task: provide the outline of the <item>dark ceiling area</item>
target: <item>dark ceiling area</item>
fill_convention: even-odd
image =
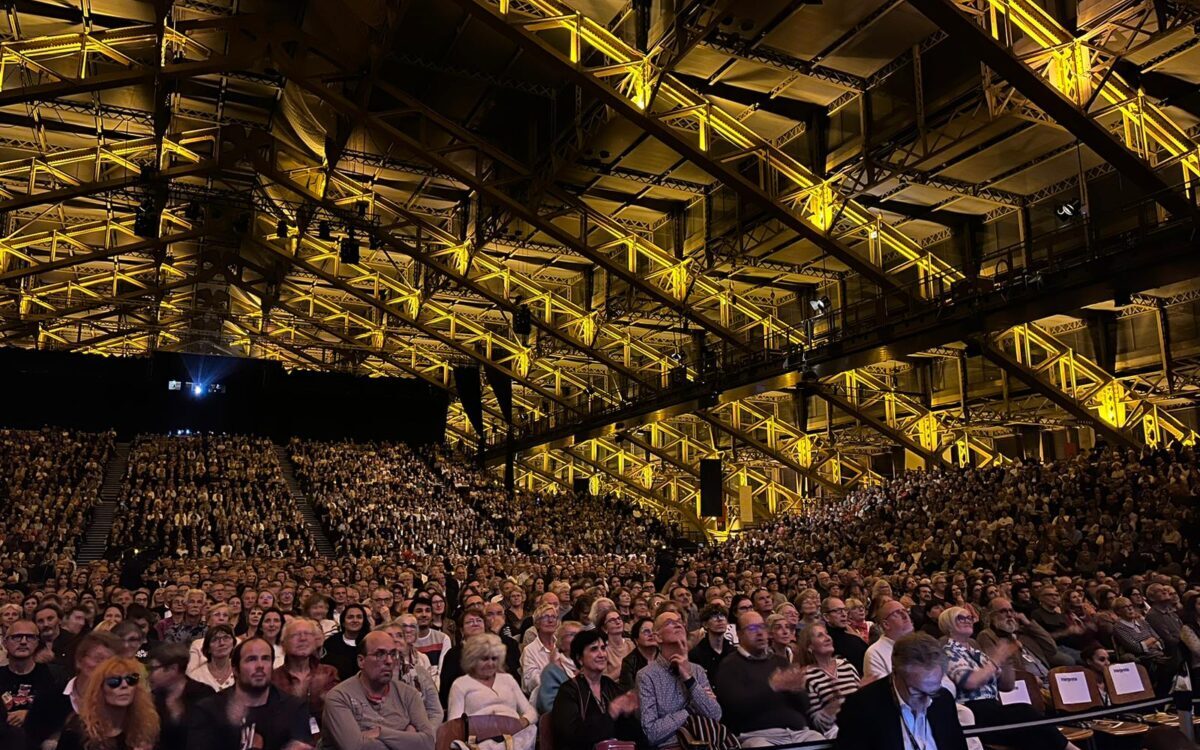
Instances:
[[[794,511],[906,469],[951,465],[998,466],[1032,454],[1048,458],[1103,442],[1134,446],[1195,439],[1199,332],[1196,328],[1195,181],[1199,177],[1200,8],[1162,0],[629,0],[15,0],[0,23],[0,346],[145,359],[163,353],[268,359],[288,370],[416,379],[451,397],[445,439],[471,447],[494,465],[513,460],[517,483],[535,488],[586,477],[718,538],[769,514]],[[700,461],[723,459],[726,513],[699,515]],[[472,367],[485,374],[477,419],[469,418],[454,377]]]

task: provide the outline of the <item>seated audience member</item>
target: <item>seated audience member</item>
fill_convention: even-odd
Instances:
[[[538,606],[534,614],[534,627],[529,631],[536,634],[535,638],[523,648],[521,659],[521,685],[528,695],[535,694],[541,672],[556,656],[556,633],[559,623],[557,607],[549,603]]]
[[[678,731],[686,725],[691,728],[704,729],[693,733],[705,736],[720,732],[721,708],[702,668],[691,663],[687,657],[688,648],[686,627],[678,613],[667,611],[657,616],[654,625],[659,645],[659,655],[637,674],[637,684],[642,727],[648,741],[653,747],[664,747],[675,744]],[[720,748],[728,744],[722,736],[716,743]]]
[[[822,612],[825,619],[826,630],[833,643],[834,653],[851,664],[861,676],[867,647],[865,641],[849,630],[848,609],[847,605],[843,600],[829,596],[822,602]]]
[[[337,671],[333,666],[321,663],[315,653],[323,638],[322,630],[316,621],[303,617],[295,617],[287,622],[283,629],[282,636],[284,655],[284,664],[273,671],[272,684],[282,692],[306,702],[310,718],[319,723],[322,715],[325,696],[339,682]]]
[[[147,655],[145,634],[142,629],[134,622],[126,620],[113,627],[110,631],[122,641],[122,651],[119,656],[143,661]]]
[[[1062,607],[1062,595],[1055,584],[1045,584],[1036,593],[1037,604],[1028,617],[1041,626],[1057,644],[1056,655],[1053,661],[1053,666],[1069,666],[1077,663],[1080,649],[1085,645],[1084,638],[1086,632],[1081,621]]]
[[[631,631],[631,638],[635,647],[623,661],[621,675],[618,681],[619,687],[623,690],[636,690],[636,677],[639,671],[658,656],[658,642],[653,620],[648,617],[641,617],[634,621]]]
[[[1179,651],[1167,652],[1161,639],[1128,597],[1118,597],[1114,602],[1114,609],[1118,616],[1114,629],[1114,640],[1118,654],[1135,660],[1146,667],[1154,684],[1155,694],[1161,697],[1168,693],[1173,682],[1179,663]]]
[[[596,630],[578,632],[570,646],[570,653],[578,669],[577,674],[562,685],[554,701],[551,722],[556,750],[592,750],[597,743],[611,739],[634,742],[642,742],[641,727],[637,719],[638,701],[637,693],[633,691],[623,692],[615,682],[604,673],[609,664],[605,636]]]
[[[1175,593],[1169,586],[1159,583],[1153,583],[1146,587],[1146,596],[1151,608],[1146,615],[1146,620],[1162,642],[1164,651],[1171,654],[1177,651],[1181,638],[1182,620]]]
[[[218,604],[209,608],[205,615],[205,634],[210,629],[219,625],[229,625],[229,608],[227,604]],[[204,659],[201,649],[204,640],[203,634],[189,642],[191,658],[189,665],[189,670],[199,666]]]
[[[6,712],[7,724],[14,728],[10,735],[13,742],[19,745],[23,743],[24,735],[22,728],[32,708],[41,700],[51,700],[63,690],[59,675],[49,665],[37,662],[34,657],[40,643],[39,629],[34,622],[24,619],[18,619],[8,624],[5,634],[0,640],[7,655],[7,664],[0,666],[0,704]],[[18,606],[16,614],[21,614]]]
[[[986,614],[988,627],[978,633],[978,646],[987,653],[999,653],[998,645],[1007,642],[1016,648],[1005,650],[1007,666],[1029,672],[1034,675],[1044,688],[1049,688],[1048,675],[1054,661],[1057,647],[1050,635],[1039,625],[1015,610],[1010,600],[998,597],[990,600]]]
[[[1183,605],[1182,624],[1180,632],[1180,639],[1194,682],[1200,675],[1200,592],[1190,591],[1183,596]],[[1192,686],[1195,690],[1195,681]]]
[[[450,647],[445,656],[439,682],[439,691],[440,702],[444,710],[448,703],[450,688],[454,681],[463,674],[461,660],[463,642]],[[486,628],[482,609],[476,605],[465,609],[459,616],[458,630],[461,634],[464,642],[468,638],[485,632]],[[512,673],[511,666],[506,659],[506,670]]]
[[[419,595],[410,602],[408,613],[413,615],[417,619],[418,629],[417,636],[414,642],[414,647],[428,658],[430,665],[430,672],[435,681],[438,681],[444,657],[452,645],[449,637],[443,632],[432,627],[432,602],[430,597]]]
[[[61,666],[65,666],[71,663],[77,640],[77,636],[62,628],[62,609],[53,603],[45,603],[36,607],[33,617],[39,629],[42,643],[46,648],[46,658]]]
[[[499,636],[506,647],[506,670],[520,682],[520,668],[521,648],[519,643],[513,637],[502,632],[506,626],[504,622],[504,611],[500,602],[488,602],[483,605],[483,612],[485,624],[485,630]]]
[[[168,642],[177,642],[188,644],[203,637],[206,628],[207,596],[203,590],[197,589],[190,589],[186,594],[184,601],[184,608],[182,616],[165,629],[161,640]]]
[[[796,629],[787,620],[785,616],[778,614],[772,614],[766,618],[766,624],[768,636],[768,648],[772,653],[786,661],[790,665],[795,660],[795,653],[793,646],[796,636]]]
[[[160,720],[147,686],[142,665],[133,659],[114,656],[99,664],[93,673],[81,698],[76,712],[67,719],[56,746],[56,750],[92,750],[96,748],[126,748],[130,750],[153,750],[159,740]]]
[[[189,678],[185,672],[189,659],[189,650],[181,643],[160,643],[153,647],[146,666],[150,688],[160,720],[160,747],[165,748],[186,748],[188,741],[187,729],[189,713],[198,701],[213,695],[215,691],[213,687]],[[232,650],[232,633],[229,637],[229,649]],[[211,630],[205,637],[212,635]]]
[[[892,650],[896,640],[912,632],[913,628],[908,609],[899,601],[894,599],[883,602],[876,614],[876,621],[883,632],[876,642],[870,645],[865,653],[863,683],[868,684],[890,674],[892,669]]]
[[[603,615],[596,627],[607,636],[606,651],[609,661],[609,665],[605,673],[611,679],[615,680],[619,678],[624,658],[630,654],[635,648],[633,641],[626,637],[624,619],[618,610],[614,608]]]
[[[757,610],[741,615],[738,620],[739,644],[737,651],[722,662],[714,687],[726,725],[735,733],[742,747],[768,747],[824,739],[821,734],[809,729],[805,714],[807,703],[796,673],[785,658],[770,650],[766,625]]]
[[[201,642],[201,661],[199,665],[187,670],[187,677],[218,692],[234,685],[234,671],[231,660],[232,651],[236,644],[236,639],[230,625],[217,625],[207,630]]]
[[[847,611],[847,630],[852,634],[858,637],[866,644],[871,644],[871,633],[874,623],[866,619],[866,605],[860,599],[852,597],[845,600]]]
[[[422,695],[422,702],[430,723],[436,727],[441,724],[444,718],[444,708],[438,694],[438,688],[429,673],[427,659],[408,643],[409,634],[414,638],[417,631],[416,620],[412,615],[403,615],[380,630],[391,637],[399,655],[396,665],[395,679],[417,690]]]
[[[1010,640],[998,640],[992,652],[986,654],[974,645],[972,637],[975,621],[974,616],[963,607],[949,607],[939,616],[939,625],[947,639],[944,648],[947,658],[947,675],[957,690],[957,701],[966,705],[974,713],[976,726],[993,726],[1022,723],[1041,719],[1028,704],[1002,704],[999,698],[1000,691],[1012,690],[1015,675],[1010,660],[1020,646]],[[1010,743],[1023,748],[1051,750],[1072,747],[1055,726],[1041,726],[997,734],[992,739],[996,742]]]
[[[502,671],[504,646],[496,635],[485,633],[471,637],[465,642],[462,659],[465,674],[456,680],[451,688],[447,713],[448,717],[483,715],[508,716],[519,720],[523,727],[512,738],[512,750],[532,750],[536,740],[538,714],[512,676]],[[478,743],[480,750],[503,750],[506,744],[493,740]]]
[[[844,699],[858,688],[861,678],[858,672],[850,662],[836,654],[834,642],[825,625],[814,624],[801,632],[796,643],[797,654],[796,665],[800,669],[801,681],[807,700],[807,715],[810,725],[828,737],[833,736],[837,716]],[[846,635],[849,639],[858,640],[856,636]]]
[[[433,750],[436,731],[426,714],[421,697],[417,690],[395,679],[395,667],[400,657],[393,638],[383,632],[370,632],[358,640],[360,670],[357,675],[338,684],[325,697],[322,723],[323,727],[322,743],[336,750]]]
[[[575,676],[578,666],[569,657],[572,641],[583,628],[580,623],[568,620],[561,623],[556,632],[556,650],[551,662],[542,670],[533,701],[535,709],[540,714],[549,712],[553,707],[558,691],[564,683]]]
[[[336,667],[340,681],[347,679],[356,673],[357,640],[370,630],[365,607],[357,604],[348,604],[340,614],[340,631],[326,638],[324,644],[325,654],[321,661]]]
[[[50,695],[36,701],[26,717],[24,727],[29,748],[40,748],[47,740],[56,738],[70,715],[77,714],[91,677],[101,663],[115,656],[120,652],[122,645],[119,639],[107,632],[91,632],[80,637],[74,650],[75,675],[65,685],[62,692]]]
[[[700,615],[704,635],[700,640],[689,652],[688,657],[689,661],[702,667],[710,678],[714,678],[720,661],[734,651],[735,647],[732,641],[727,637],[728,621],[726,611],[718,604],[708,604],[701,610]]]
[[[272,645],[264,639],[255,637],[238,644],[231,655],[235,674],[235,686],[199,702],[189,716],[188,750],[225,750],[244,746],[260,750],[297,750],[314,747],[315,722],[311,722],[305,702],[279,691],[272,683],[275,659]]]
[[[942,686],[945,669],[945,655],[937,640],[924,633],[913,633],[901,637],[892,644],[892,670],[890,675],[872,682],[846,698],[838,715],[836,747],[840,750],[965,750],[967,745],[956,711],[954,699]]]

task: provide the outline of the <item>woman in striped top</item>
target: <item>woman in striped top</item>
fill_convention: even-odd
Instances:
[[[857,670],[847,661],[835,656],[833,642],[823,624],[813,624],[801,631],[796,643],[797,665],[802,671],[803,681],[809,704],[808,717],[812,726],[830,738],[836,736],[836,718],[845,697],[857,690],[860,680]]]

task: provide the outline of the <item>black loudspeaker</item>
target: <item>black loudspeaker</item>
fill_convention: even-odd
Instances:
[[[513,315],[513,323],[512,328],[514,333],[519,336],[527,336],[531,334],[532,330],[532,314],[527,305],[521,304]]]
[[[577,494],[587,494],[589,491],[589,478],[577,478],[579,477],[573,479],[573,491]]]
[[[701,490],[700,515],[704,517],[717,517],[723,515],[722,468],[722,463],[720,459],[702,459],[700,463],[700,478]]]

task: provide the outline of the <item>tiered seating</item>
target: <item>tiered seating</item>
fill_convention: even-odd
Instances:
[[[19,557],[27,564],[41,564],[46,558],[73,551],[86,525],[90,508],[96,503],[105,468],[114,444],[115,433],[89,433],[60,429],[47,428],[40,430],[0,430],[0,553]]]
[[[271,442],[267,439],[222,435],[170,436],[138,436],[130,452],[128,472],[110,542],[110,549],[153,548],[165,556],[304,556],[312,553],[315,545],[291,497]]]

